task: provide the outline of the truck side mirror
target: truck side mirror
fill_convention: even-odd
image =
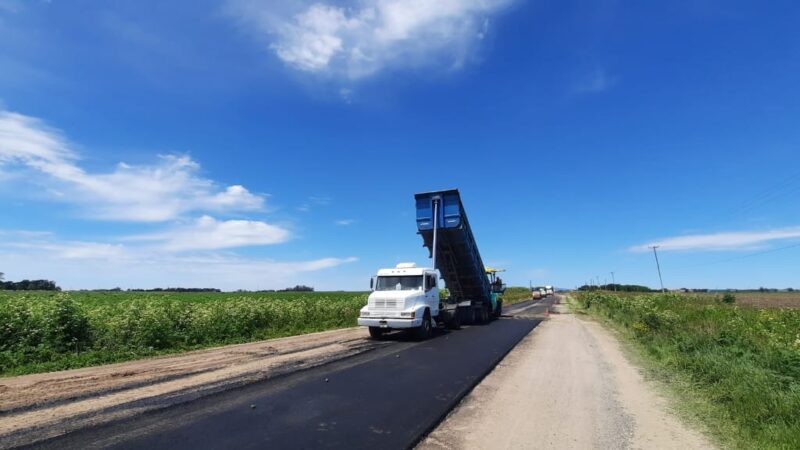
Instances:
[[[373,288],[374,282],[374,278],[370,278],[370,290],[374,290],[374,286]]]

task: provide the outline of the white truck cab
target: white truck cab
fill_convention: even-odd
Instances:
[[[371,284],[373,290],[368,298],[368,304],[361,309],[358,321],[359,325],[369,327],[370,336],[377,338],[390,329],[413,329],[418,338],[425,338],[430,334],[439,315],[439,291],[438,284],[439,272],[431,268],[419,268],[413,263],[400,263],[394,268],[378,270],[377,276]]]

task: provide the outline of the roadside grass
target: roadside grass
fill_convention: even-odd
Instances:
[[[220,293],[90,292],[0,291],[0,377],[83,367],[203,348],[289,336],[344,327],[355,326],[359,309],[366,303],[367,293],[339,292]]]
[[[686,413],[701,420],[706,428],[724,445],[731,448],[800,449],[800,309],[762,309],[725,304],[713,297],[673,294],[618,295],[600,291],[580,293],[571,297],[574,308],[609,323],[631,343],[651,373],[679,399],[679,407]]]

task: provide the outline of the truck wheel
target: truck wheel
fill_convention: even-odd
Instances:
[[[415,329],[415,338],[419,340],[427,339],[430,335],[432,330],[431,326],[430,313],[426,310],[424,314],[422,324]]]
[[[477,315],[474,308],[470,306],[466,310],[466,318],[465,322],[466,324],[471,325],[475,323],[477,319]]]
[[[475,320],[477,324],[482,324],[486,323],[485,314],[486,309],[485,306],[475,310],[474,314],[475,316]]]
[[[384,332],[383,328],[370,326],[369,329],[369,333],[372,339],[381,339],[382,336]]]
[[[448,328],[455,330],[457,330],[461,328],[461,311],[457,310],[456,310],[455,314],[454,314],[452,319],[448,325]]]
[[[483,324],[489,323],[491,315],[490,312],[491,307],[487,305],[480,310],[480,323]]]

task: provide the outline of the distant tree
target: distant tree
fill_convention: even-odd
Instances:
[[[296,286],[284,289],[281,291],[288,292],[313,292],[315,288],[303,285],[296,285]]]
[[[4,273],[2,272],[0,272],[0,282],[4,281]]]
[[[736,299],[736,296],[732,293],[728,292],[723,295],[721,299],[722,302],[727,304],[731,304],[735,303]]]
[[[16,282],[10,281],[0,282],[0,289],[21,291],[24,290],[38,290],[59,291],[62,289],[57,286],[55,282],[50,280],[21,280],[23,281]]]
[[[185,288],[177,287],[175,288],[169,287],[167,288],[155,288],[151,289],[131,288],[127,289],[128,292],[182,292],[186,293],[197,292],[221,292],[221,290],[217,288]],[[120,288],[116,288],[111,290],[113,291]]]
[[[794,292],[794,288],[789,287],[788,289],[787,287],[787,292]],[[2,278],[0,275],[0,281]],[[0,273],[1,276],[2,274]]]

